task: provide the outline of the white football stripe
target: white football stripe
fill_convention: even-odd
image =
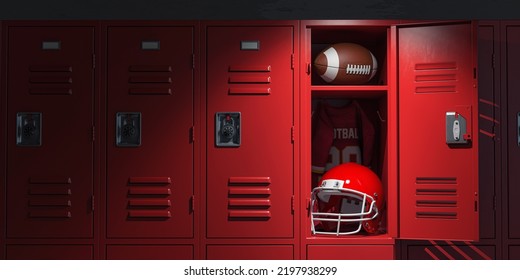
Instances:
[[[374,55],[370,52],[370,53],[372,57],[372,63],[373,67],[372,68],[372,72],[370,78],[371,80],[375,75],[376,73],[378,68],[378,64],[376,59]]]
[[[330,82],[334,80],[336,77],[338,73],[339,69],[339,57],[337,51],[332,47],[323,52],[327,59],[327,67],[326,72],[322,75],[321,76],[326,82]]]

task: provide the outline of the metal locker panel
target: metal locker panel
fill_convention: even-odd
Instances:
[[[506,75],[507,84],[505,86],[507,97],[507,129],[508,133],[507,140],[507,145],[508,180],[506,193],[507,193],[507,214],[508,229],[507,236],[511,239],[516,239],[520,238],[520,222],[518,218],[518,213],[520,213],[520,205],[518,201],[520,198],[520,175],[518,171],[520,164],[520,83],[518,78],[520,73],[520,53],[519,49],[520,45],[520,25],[517,24],[504,26],[505,37]]]
[[[497,249],[495,245],[477,245],[467,242],[434,241],[430,241],[429,243],[420,242],[420,243],[415,242],[405,246],[406,253],[404,251],[407,260],[491,260],[497,258]]]
[[[478,110],[476,86],[476,54],[472,23],[455,23],[439,25],[403,26],[398,28],[399,97],[400,185],[400,238],[407,239],[478,240]],[[466,119],[468,129],[456,125]],[[458,134],[454,141],[447,141],[448,136]]]
[[[7,138],[8,153],[7,200],[7,236],[11,238],[87,238],[93,236],[93,213],[92,209],[93,183],[93,100],[94,94],[93,79],[94,27],[8,27],[8,49],[7,68],[9,75],[7,86],[8,97]]]
[[[513,260],[520,260],[520,245],[509,245],[507,246],[508,250],[508,258],[506,259]]]
[[[307,245],[307,260],[390,260],[394,259],[394,245]]]
[[[294,249],[293,245],[266,245],[207,245],[206,251],[208,260],[293,260]]]
[[[194,249],[192,245],[107,245],[106,259],[111,260],[190,260],[194,258]]]
[[[479,83],[478,87],[479,103],[479,203],[479,235],[480,239],[489,239],[496,238],[498,234],[497,230],[500,226],[501,221],[496,210],[500,209],[499,191],[500,183],[500,176],[497,176],[497,171],[501,169],[501,165],[499,143],[501,127],[501,111],[498,105],[500,102],[500,70],[494,66],[494,57],[499,55],[499,40],[494,40],[499,38],[499,25],[480,23],[478,35],[478,77]]]
[[[6,259],[11,260],[92,260],[94,254],[93,245],[70,245],[72,244],[64,245],[39,245],[32,244],[28,245],[6,245]]]
[[[293,211],[293,146],[291,136],[293,121],[293,90],[294,72],[291,61],[293,50],[293,28],[289,26],[255,26],[217,27],[209,26],[207,30],[207,134],[209,138],[207,142],[207,211],[207,237],[214,238],[236,237],[241,238],[258,238],[292,237],[294,220]],[[240,133],[239,141],[223,141],[230,144],[226,146],[216,145],[214,138],[219,131]],[[240,117],[239,121],[233,121],[233,116]],[[238,112],[241,114],[225,114]],[[224,126],[235,125],[230,128]]]
[[[108,26],[107,81],[108,109],[107,122],[107,236],[111,238],[124,237],[147,238],[155,237],[170,238],[189,238],[193,236],[193,155],[194,151],[191,133],[194,117],[193,106],[193,69],[194,37],[192,27],[116,27]]]

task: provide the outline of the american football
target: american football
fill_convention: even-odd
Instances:
[[[326,83],[335,84],[363,84],[369,82],[376,74],[378,66],[375,56],[367,49],[360,45],[352,43],[338,43],[330,46],[319,53],[315,59],[313,65],[318,74]]]

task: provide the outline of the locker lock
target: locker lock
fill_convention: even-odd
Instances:
[[[464,116],[463,116],[457,112],[446,112],[446,143],[449,145],[468,144],[471,139],[471,135],[467,133],[467,122]]]
[[[17,113],[16,124],[16,142],[17,146],[42,146],[42,112],[21,112]]]
[[[240,127],[241,123],[241,112],[216,112],[215,133],[215,143],[217,147],[239,147],[241,143]]]

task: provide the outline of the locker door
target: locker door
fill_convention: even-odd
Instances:
[[[400,237],[416,239],[478,240],[478,124],[476,80],[476,53],[473,34],[473,26],[468,22],[435,26],[431,25],[402,27],[398,28],[399,97],[400,185]]]
[[[507,218],[508,230],[507,235],[509,239],[516,239],[520,238],[520,222],[518,218],[518,213],[520,213],[520,203],[517,202],[520,198],[520,176],[519,172],[520,162],[520,80],[519,82],[520,53],[519,49],[520,45],[520,25],[516,24],[507,25],[503,24],[505,39],[506,73],[507,111],[508,132],[507,141],[508,148],[507,152],[508,168],[507,198]],[[517,253],[516,255],[510,255],[510,258],[519,258]],[[518,252],[517,246],[515,251]]]
[[[107,161],[108,168],[107,195],[108,200],[107,229],[108,237],[193,237],[193,213],[191,199],[193,192],[193,147],[190,130],[193,125],[193,29],[189,27],[108,27],[108,70]]]
[[[93,141],[92,137],[93,117],[93,62],[94,29],[90,27],[10,27],[8,32],[8,125],[7,228],[7,236],[13,238],[25,237],[58,238],[68,237],[81,238],[91,237],[93,218],[91,207],[91,198],[93,194]]]
[[[208,27],[207,42],[207,121],[208,125],[207,162],[207,237],[293,237],[293,218],[291,206],[293,191],[293,145],[291,139],[291,129],[293,122],[293,70],[291,66],[291,58],[293,51],[293,27]]]

